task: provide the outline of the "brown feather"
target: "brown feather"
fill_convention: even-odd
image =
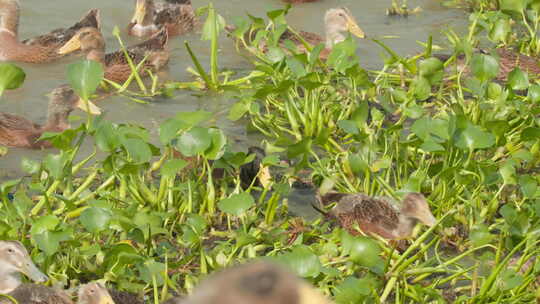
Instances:
[[[64,291],[58,290],[44,286],[35,284],[23,284],[8,295],[17,300],[18,303],[23,304],[73,304],[73,302],[70,298]],[[0,304],[13,304],[10,300],[6,298],[0,297]]]

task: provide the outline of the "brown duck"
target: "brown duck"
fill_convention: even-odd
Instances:
[[[101,63],[104,67],[106,79],[119,83],[125,82],[131,74],[131,70],[123,51],[117,51],[109,54],[105,54],[105,43],[101,32],[93,28],[83,28],[76,33],[66,44],[57,51],[61,54],[65,54],[80,50],[84,52],[88,60],[94,60]],[[164,68],[168,63],[170,54],[166,47],[168,40],[167,29],[162,29],[149,39],[136,45],[127,48],[127,52],[134,64],[136,66],[146,58],[140,76],[146,75],[143,71],[150,70],[155,72]]]
[[[19,41],[18,32],[20,9],[19,0],[0,0],[0,61],[13,61],[35,63],[40,63],[49,62],[63,57],[66,54],[60,54],[56,51],[77,33],[77,31],[85,27],[91,27],[97,30],[100,28],[99,11],[94,9],[88,12],[78,23],[67,29],[63,28],[57,29],[49,33],[30,39]]]
[[[318,197],[323,206],[333,202],[337,202],[337,204],[331,211],[327,213],[314,206],[318,210],[324,214],[337,219],[340,225],[352,234],[355,235],[362,233],[370,235],[378,235],[387,239],[405,239],[410,237],[413,229],[418,221],[429,226],[434,226],[437,220],[431,212],[428,204],[424,196],[419,193],[410,193],[405,196],[399,209],[391,202],[389,198],[381,197],[371,197],[364,194],[329,193]]]
[[[68,120],[70,113],[77,107],[86,111],[86,105],[75,93],[69,86],[65,85],[54,89],[50,95],[50,99],[48,107],[48,115],[47,122],[43,125],[38,125],[30,121],[23,117],[0,112],[0,145],[11,147],[38,148],[47,148],[51,146],[50,142],[38,140],[44,132],[62,132],[70,127]],[[96,115],[100,114],[100,109],[89,101],[89,107],[88,112]]]
[[[195,29],[197,23],[197,19],[190,0],[168,0],[156,3],[154,0],[137,0],[136,5],[135,12],[131,22],[128,26],[128,33],[134,36],[143,37],[150,36],[154,34],[164,27],[167,29],[169,36],[182,35]]]
[[[212,304],[216,303],[225,304],[327,304],[332,303],[312,287],[285,269],[280,266],[265,262],[256,262],[231,268],[223,271],[212,276],[197,287],[192,295],[185,299],[171,299],[166,304]]]
[[[365,36],[364,32],[358,25],[355,19],[351,13],[347,8],[342,7],[340,8],[334,8],[327,10],[324,20],[325,26],[325,36],[310,32],[301,31],[297,34],[309,44],[315,46],[324,43],[325,47],[321,52],[319,56],[323,60],[327,59],[334,45],[345,40],[346,38],[345,34],[348,32],[360,38],[364,38]],[[280,42],[282,45],[285,40],[291,40],[297,47],[298,51],[303,52],[308,52],[302,41],[291,30],[286,30],[280,38]],[[236,29],[234,26],[228,25],[225,29],[231,33]],[[266,52],[266,45],[263,43],[260,47]],[[246,42],[251,40],[248,36]]]

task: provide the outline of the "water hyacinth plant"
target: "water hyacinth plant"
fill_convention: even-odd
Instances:
[[[77,128],[46,136],[56,147],[40,161],[24,159],[22,166],[26,176],[0,184],[0,238],[21,240],[30,250],[33,260],[56,283],[66,286],[101,279],[116,288],[137,294],[157,304],[176,294],[189,294],[207,274],[241,262],[264,258],[283,264],[339,304],[362,303],[533,303],[540,300],[540,175],[540,84],[537,76],[516,64],[502,77],[504,59],[494,47],[503,47],[522,55],[538,56],[538,5],[533,1],[460,1],[449,2],[472,8],[467,34],[446,31],[447,44],[442,52],[427,36],[422,54],[399,54],[379,39],[373,39],[383,53],[384,65],[378,70],[364,69],[352,36],[334,46],[326,62],[318,57],[324,45],[306,45],[307,54],[288,42],[278,43],[286,29],[296,32],[284,21],[290,7],[269,12],[267,20],[252,16],[237,22],[231,34],[253,66],[244,78],[229,80],[219,69],[218,37],[227,24],[211,4],[200,11],[207,14],[202,38],[211,42],[211,59],[208,72],[186,42],[198,80],[190,84],[174,82],[152,87],[156,90],[207,89],[210,94],[231,94],[237,100],[227,113],[230,120],[245,121],[248,129],[263,138],[266,153],[254,174],[261,180],[266,168],[272,173],[266,182],[243,183],[240,171],[257,157],[241,148],[216,124],[210,111],[174,112],[154,131],[135,124],[116,123],[103,116],[91,117]],[[402,199],[409,192],[422,192],[438,222],[429,228],[417,226],[409,240],[388,240],[372,235],[352,235],[327,216],[312,217],[295,212],[293,194],[302,183],[322,192],[358,193]],[[68,67],[68,81],[82,98],[89,101],[104,77],[99,65],[84,60]],[[17,87],[24,78],[16,67],[0,65],[0,90]],[[301,198],[304,206],[319,205],[313,195]],[[323,212],[331,210],[336,201],[320,207]]]

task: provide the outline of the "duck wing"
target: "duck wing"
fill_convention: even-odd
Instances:
[[[315,46],[321,43],[324,43],[324,39],[322,36],[315,33],[301,31],[297,34],[302,37],[302,39],[309,43],[310,45]],[[286,30],[282,35],[280,39],[281,41],[290,40],[294,43],[299,46],[304,46],[302,41],[298,38],[298,36],[291,31],[290,30]]]
[[[399,222],[399,212],[387,201],[383,199],[369,198],[367,199],[363,199],[357,202],[354,208],[354,216],[361,229],[371,232],[374,232],[384,237],[391,234],[398,228]]]
[[[61,290],[58,290],[41,285],[33,284],[23,284],[8,295],[17,300],[18,303],[31,304],[73,304],[73,302],[70,298],[68,294]],[[0,298],[0,304],[10,304],[12,303],[9,299],[5,298]]]
[[[143,300],[142,300],[136,295],[128,292],[120,291],[113,289],[108,289],[108,291],[111,296],[111,297],[116,304],[144,304]]]
[[[52,32],[29,39],[22,41],[23,44],[30,45],[35,45],[45,47],[58,47],[65,44],[68,41],[81,29],[87,27],[92,27],[100,30],[99,10],[95,9],[92,9],[78,22],[70,28],[62,28],[54,30]]]
[[[177,1],[168,2],[156,4],[156,9],[154,23],[160,26],[167,26],[170,35],[179,35],[194,29],[197,22],[195,14],[190,0],[179,0]]]

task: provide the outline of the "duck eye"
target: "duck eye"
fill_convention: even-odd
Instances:
[[[9,253],[14,253],[14,250],[12,248],[8,248],[7,251]]]

